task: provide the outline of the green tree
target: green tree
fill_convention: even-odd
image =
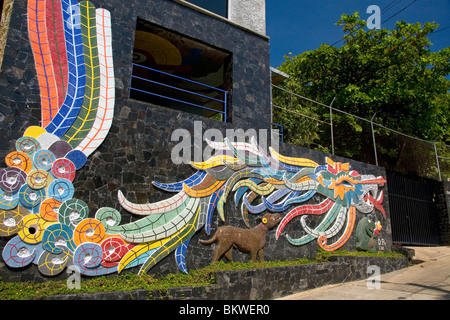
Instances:
[[[343,14],[337,25],[342,26],[344,44],[339,48],[323,43],[318,49],[306,52],[296,56],[287,56],[279,69],[291,77],[281,85],[285,89],[328,105],[334,100],[333,107],[369,120],[373,117],[375,122],[407,134],[424,139],[449,144],[450,140],[449,124],[450,120],[450,81],[445,78],[450,73],[450,46],[435,53],[430,50],[432,44],[428,36],[438,28],[438,24],[428,22],[422,25],[418,23],[412,24],[403,21],[397,22],[394,30],[382,29],[365,30],[366,22],[359,19],[359,13],[351,15]],[[370,123],[353,118],[341,113],[333,113],[335,138],[340,144],[340,150],[337,154],[367,161],[372,155],[363,155],[372,152],[369,148],[362,148],[361,145],[371,143]],[[304,129],[292,122],[292,113],[274,107],[274,121],[282,124],[287,123],[286,132],[290,133],[285,142],[302,140],[301,136],[314,129],[310,126]],[[302,114],[307,112],[310,117],[329,121],[329,110],[322,108],[290,107]],[[329,128],[314,132],[318,140],[329,142]],[[282,104],[286,96],[274,89],[274,104]]]

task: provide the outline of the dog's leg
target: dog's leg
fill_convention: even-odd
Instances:
[[[212,263],[219,261],[220,257],[221,257],[220,250],[220,246],[221,245],[217,244],[213,254],[213,258]]]
[[[231,262],[233,262],[232,253],[232,247],[225,253],[225,257]]]
[[[258,255],[260,262],[264,262],[264,254],[263,249],[262,249],[258,251]]]
[[[253,250],[250,252],[251,256],[251,260],[252,262],[256,262],[257,253],[258,253],[257,251]]]
[[[213,262],[215,262],[219,261],[222,256],[230,250],[231,250],[232,246],[231,244],[225,243],[224,243],[219,240],[216,247],[215,252],[214,250]]]

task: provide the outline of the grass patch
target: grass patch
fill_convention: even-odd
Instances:
[[[0,300],[26,300],[56,295],[90,293],[102,292],[127,291],[142,289],[149,291],[156,290],[165,290],[173,287],[215,285],[214,272],[236,270],[260,268],[267,268],[305,264],[327,262],[329,257],[337,255],[358,256],[397,257],[403,257],[403,255],[394,252],[386,253],[382,252],[374,253],[340,250],[329,252],[319,249],[317,254],[314,260],[309,260],[304,258],[287,261],[243,262],[227,263],[220,261],[198,270],[190,270],[189,274],[179,273],[158,277],[147,275],[140,276],[133,273],[127,273],[115,276],[104,276],[81,281],[81,289],[68,289],[66,281],[49,281],[42,283],[22,282],[12,283],[0,282]]]
[[[330,256],[359,256],[359,257],[363,256],[374,257],[397,258],[404,257],[404,255],[398,252],[391,251],[389,252],[378,251],[374,253],[370,252],[362,251],[336,250],[337,251],[326,251],[321,248],[318,248],[316,256],[314,261],[321,262],[328,262]]]
[[[66,280],[58,281],[48,281],[43,283],[21,282],[12,283],[0,282],[0,300],[26,300],[56,295],[90,293],[120,291],[130,291],[140,289],[149,290],[162,290],[174,287],[193,286],[215,285],[214,272],[219,271],[224,271],[257,268],[266,268],[302,264],[315,262],[307,259],[297,259],[292,261],[270,261],[264,262],[232,263],[218,262],[204,268],[196,270],[190,270],[189,274],[180,273],[157,277],[149,275],[144,275],[140,276],[133,273],[127,273],[115,276],[103,276],[86,280],[81,280],[81,289],[68,289]]]

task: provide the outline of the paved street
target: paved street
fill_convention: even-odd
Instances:
[[[373,287],[375,283],[372,281],[363,280],[340,284],[327,286],[291,295],[280,299],[281,300],[450,300],[450,247],[407,247],[415,250],[415,255],[413,259],[414,266],[382,275],[379,288],[369,289],[368,284]]]

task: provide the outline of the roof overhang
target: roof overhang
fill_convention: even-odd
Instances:
[[[289,75],[273,67],[270,67],[271,74],[272,84],[275,85],[284,81],[288,79],[289,77]]]

